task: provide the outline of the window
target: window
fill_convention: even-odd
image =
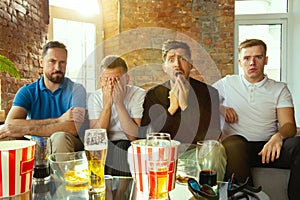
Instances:
[[[102,17],[99,13],[100,8],[97,0],[88,0],[84,1],[80,0],[50,0],[50,13],[49,36],[49,40],[57,40],[62,42],[67,46],[68,52],[68,60],[66,76],[76,82],[82,83],[85,87],[88,94],[96,90],[97,82],[98,78],[96,73],[96,50],[101,51],[97,47],[97,42],[101,44],[102,36],[102,20],[98,20]]]
[[[63,42],[67,46],[68,52],[68,60],[67,67],[66,76],[76,82],[82,83],[85,87],[88,93],[96,90],[95,82],[96,78],[95,68],[96,64],[95,58],[90,57],[94,55],[93,52],[95,49],[96,44],[95,37],[95,24],[74,21],[54,18],[53,21],[53,39]]]
[[[235,13],[236,15],[243,14],[262,14],[281,13],[287,13],[287,10],[288,4],[287,0],[236,0],[235,3]]]
[[[58,0],[49,0],[49,4],[53,6],[55,6],[63,8],[75,10],[83,14],[84,15],[91,15],[95,14],[99,15],[100,14],[98,2],[97,0]]]
[[[268,76],[268,77],[278,81],[286,81],[286,72],[287,60],[286,56],[287,42],[287,13],[281,14],[270,14],[268,13],[282,12],[287,11],[287,1],[278,0],[272,1],[265,0],[247,1],[237,1],[235,3],[236,7],[235,24],[235,62],[238,57],[237,48],[239,43],[247,39],[255,38],[262,39],[267,45],[267,55],[269,56],[268,65],[265,66],[265,72]],[[235,64],[235,71],[237,74],[242,72],[236,61]]]

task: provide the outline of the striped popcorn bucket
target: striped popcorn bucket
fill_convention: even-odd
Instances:
[[[0,144],[0,198],[5,197],[13,196],[18,195],[30,191],[32,186],[32,177],[34,162],[34,153],[35,143],[34,141],[18,140],[12,140],[10,141],[1,141]]]
[[[146,150],[146,139],[140,139],[132,142],[131,141],[131,145],[128,150],[128,161],[131,173],[134,179],[136,186],[137,192],[140,192],[147,199],[149,192],[149,188],[147,169],[147,156],[146,152],[151,152],[151,149],[150,151],[148,146]],[[172,140],[171,161],[169,166],[168,179],[168,190],[170,191],[174,189],[175,187],[176,179],[176,175],[178,155],[178,148],[180,144],[180,142],[178,141]]]

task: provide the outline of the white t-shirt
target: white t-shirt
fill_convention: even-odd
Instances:
[[[143,105],[145,94],[145,90],[136,86],[128,85],[126,87],[126,94],[124,99],[124,103],[127,111],[130,117],[133,118],[142,118],[143,110]],[[122,140],[127,140],[127,138],[122,129],[120,123],[116,108],[114,104],[113,103],[112,108],[110,123],[110,127],[108,131],[109,132],[108,136],[111,141]],[[102,89],[100,89],[91,94],[88,100],[88,106],[89,118],[90,120],[95,119],[99,119],[103,106]]]
[[[278,123],[276,111],[277,108],[288,107],[293,107],[293,104],[291,94],[285,83],[272,80],[265,75],[265,77],[262,81],[253,84],[248,82],[243,75],[228,75],[212,85],[219,91],[220,99],[220,103],[228,107],[232,107],[238,115],[238,123],[224,123],[223,130],[223,134],[238,134],[243,136],[250,141],[267,141],[278,129]]]

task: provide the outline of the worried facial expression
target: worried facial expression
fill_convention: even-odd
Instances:
[[[65,50],[61,48],[52,48],[48,49],[47,53],[41,61],[40,59],[40,64],[43,68],[43,72],[46,78],[52,82],[55,83],[61,83],[63,80],[65,75],[67,62],[67,54]]]
[[[166,72],[170,78],[171,82],[175,82],[177,76],[181,75],[188,79],[189,77],[190,72],[193,66],[191,63],[191,61],[185,49],[179,48],[177,49],[173,49],[169,50],[166,56],[165,62],[163,64],[163,68],[164,72]]]
[[[264,76],[264,67],[267,63],[268,62],[268,58],[265,54],[265,49],[261,46],[253,46],[251,47],[243,48],[240,53],[238,61],[243,70],[245,78],[251,83],[259,82],[259,81],[263,80]]]

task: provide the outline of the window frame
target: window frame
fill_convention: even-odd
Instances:
[[[274,24],[278,24],[282,26],[281,39],[281,47],[282,47],[281,51],[280,76],[280,81],[286,82],[287,80],[287,54],[288,44],[287,39],[288,31],[287,26],[288,28],[288,13],[283,13],[285,14],[259,14],[235,15],[234,40],[234,72],[235,74],[239,74],[239,66],[237,61],[238,57],[238,50],[239,40],[238,42],[239,34],[239,26],[242,25],[259,25]]]

